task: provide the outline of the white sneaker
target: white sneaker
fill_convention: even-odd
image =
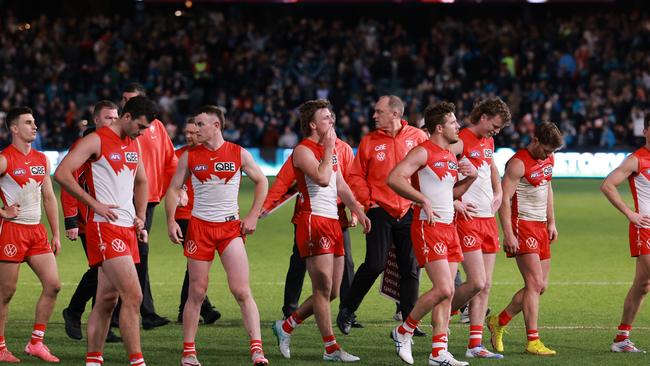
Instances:
[[[478,358],[497,359],[501,359],[504,357],[503,355],[498,353],[494,353],[488,350],[484,347],[484,346],[480,345],[479,346],[472,348],[468,348],[465,354],[466,358]]]
[[[344,362],[355,362],[360,361],[360,358],[351,354],[347,352],[342,349],[339,349],[331,353],[324,352],[323,357],[324,362],[325,361]]]
[[[412,355],[412,334],[407,333],[403,335],[398,332],[399,326],[394,328],[391,332],[390,336],[394,343],[396,348],[396,352],[400,359],[411,366],[414,362]]]
[[[447,351],[441,351],[437,357],[433,357],[431,353],[429,354],[428,366],[469,366],[469,363],[464,361],[459,361],[454,358],[452,354]]]
[[[193,355],[186,356],[181,358],[181,361],[180,366],[201,366],[200,362],[198,361],[197,356],[192,354]]]
[[[634,344],[630,339],[626,339],[620,342],[613,342],[610,348],[612,352],[619,353],[646,353],[646,351],[637,348]]]
[[[290,350],[291,334],[286,333],[282,328],[283,320],[277,320],[272,326],[273,332],[277,339],[280,352],[281,352],[282,356],[288,359],[290,358],[291,354]]]

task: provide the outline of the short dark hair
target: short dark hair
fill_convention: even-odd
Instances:
[[[28,107],[21,106],[23,107],[15,107],[11,109],[7,112],[6,118],[5,120],[8,126],[9,125],[16,124],[20,116],[26,114],[33,114],[32,110]]]
[[[98,117],[102,109],[119,109],[117,105],[113,102],[108,100],[101,100],[94,105],[93,114],[92,113],[93,119],[94,119]]]
[[[138,95],[128,100],[124,106],[122,112],[122,116],[127,113],[130,114],[132,119],[136,119],[145,116],[148,122],[152,122],[157,116],[157,112],[158,112],[156,104],[145,96]]]
[[[502,118],[504,125],[509,125],[511,120],[511,113],[509,108],[505,102],[501,98],[497,97],[490,97],[490,98],[482,100],[476,103],[470,114],[470,122],[473,124],[477,124],[482,116],[484,114],[490,118],[492,118],[498,115]]]
[[[650,127],[650,113],[648,113],[645,115],[644,122],[644,128],[646,129]]]
[[[535,127],[534,134],[540,144],[548,146],[557,149],[563,146],[563,137],[561,132],[555,123],[549,121],[545,121]]]
[[[425,109],[424,114],[424,123],[426,127],[430,134],[434,133],[436,126],[444,124],[446,116],[450,113],[455,113],[456,108],[453,103],[443,101],[429,106]]]
[[[218,119],[220,124],[220,129],[223,130],[224,128],[225,123],[225,119],[224,108],[219,106],[213,105],[204,105],[198,109],[194,115],[194,116],[198,116],[200,114],[204,113],[209,115],[213,115],[217,116]]]
[[[141,96],[146,96],[146,90],[143,85],[142,85],[138,83],[130,83],[129,85],[128,83],[124,89],[124,92],[132,93],[136,93]]]
[[[309,125],[314,120],[315,114],[317,110],[325,108],[331,110],[331,105],[329,101],[325,99],[318,99],[314,100],[310,100],[306,102],[299,106],[298,110],[300,115],[300,126],[304,137],[308,137],[311,133],[311,129]]]

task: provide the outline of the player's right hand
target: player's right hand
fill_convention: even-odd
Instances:
[[[183,236],[182,231],[180,227],[176,221],[171,221],[169,222],[168,223],[168,235],[171,241],[176,244],[182,244],[183,240]]]
[[[95,213],[101,216],[109,221],[115,221],[119,218],[116,212],[111,209],[117,208],[120,206],[113,204],[109,205],[98,202],[97,203],[93,208],[92,208]]]
[[[5,208],[1,210],[1,216],[6,219],[13,219],[17,217],[20,211],[20,205],[18,204],[13,204],[15,205],[3,207]]]
[[[519,245],[518,240],[513,234],[509,235],[504,235],[503,245],[504,247],[505,252],[511,254],[515,254],[517,253],[519,249]]]
[[[66,237],[70,240],[75,242],[78,237],[79,230],[78,228],[74,228],[72,229],[67,229],[65,233]]]
[[[466,220],[471,220],[476,213],[476,205],[472,203],[465,203],[461,201],[455,200],[453,204],[454,204],[454,208],[456,212],[460,215]]]
[[[426,222],[430,225],[434,224],[435,222],[435,218],[439,218],[440,216],[434,212],[429,201],[427,200],[426,200],[421,204],[420,205],[426,216]]]
[[[321,137],[320,142],[324,147],[326,149],[333,149],[335,145],[336,139],[336,135],[335,131],[333,127],[332,127]]]
[[[650,227],[650,215],[643,215],[639,213],[635,212],[633,212],[628,218],[631,223],[639,227]]]

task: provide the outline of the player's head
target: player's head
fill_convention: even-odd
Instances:
[[[377,129],[381,130],[388,129],[395,125],[395,121],[401,120],[404,112],[404,103],[400,98],[394,95],[384,95],[379,98],[375,105],[374,110],[373,119],[375,122]]]
[[[304,103],[298,108],[300,116],[301,129],[304,137],[318,136],[319,137],[324,135],[334,124],[334,116],[331,110],[331,105],[328,100],[322,99],[315,100],[311,100]]]
[[[121,102],[123,107],[131,98],[132,98],[136,96],[146,96],[146,90],[141,84],[137,83],[129,83],[124,89]]]
[[[144,96],[136,96],[129,99],[124,106],[120,118],[122,131],[127,137],[136,138],[141,135],[144,130],[149,127],[152,122],[156,117],[157,112],[157,108],[154,102]]]
[[[31,109],[27,107],[16,107],[8,110],[6,117],[6,123],[12,134],[14,141],[20,141],[30,143],[36,139],[37,127]]]
[[[203,143],[212,139],[216,134],[220,134],[224,127],[225,119],[223,109],[218,106],[212,105],[205,105],[197,110],[194,116],[194,122],[197,128],[196,139],[197,137],[197,143]]]
[[[470,114],[470,122],[474,127],[476,132],[483,137],[491,137],[497,134],[505,126],[509,125],[511,120],[511,114],[509,108],[505,102],[498,97],[492,97],[487,99],[480,101],[475,105]]]
[[[561,132],[557,126],[552,122],[547,121],[540,124],[535,127],[534,136],[529,148],[534,158],[539,159],[545,159],[550,155],[563,146],[563,137]]]
[[[189,118],[186,123],[185,127],[184,128],[184,135],[186,140],[187,146],[191,147],[195,146],[199,144],[197,138],[198,128],[194,120],[194,118]]]
[[[118,114],[118,106],[111,101],[103,100],[98,102],[94,105],[93,114],[93,120],[97,129],[99,129],[103,127],[112,125],[119,117]]]
[[[443,101],[429,106],[424,110],[424,123],[431,136],[439,136],[443,137],[445,141],[451,144],[458,141],[459,123],[458,125],[455,113],[455,105],[452,103]]]

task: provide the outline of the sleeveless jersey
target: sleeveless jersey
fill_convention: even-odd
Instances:
[[[475,205],[477,212],[474,216],[483,218],[494,217],[492,210],[493,193],[491,177],[491,169],[494,147],[494,142],[493,138],[480,138],[473,133],[470,129],[466,128],[459,133],[460,138],[463,142],[463,150],[462,157],[467,160],[476,167],[478,174],[477,178],[463,195],[461,200],[465,203],[471,203]],[[462,174],[459,179],[463,179]]]
[[[650,151],[644,146],[632,153],[638,160],[637,173],[633,174],[628,177],[628,180],[633,198],[634,199],[635,211],[641,214],[646,215],[650,214]]]
[[[5,158],[7,162],[7,167],[5,172],[0,178],[0,195],[5,206],[20,205],[20,211],[18,215],[12,222],[24,224],[36,224],[40,223],[41,215],[41,190],[42,184],[45,178],[47,163],[47,159],[44,154],[34,149],[30,149],[29,154],[24,154],[17,149],[12,145],[4,149],[1,153]]]
[[[328,186],[322,187],[312,180],[300,169],[294,166],[294,170],[298,187],[300,194],[300,210],[299,214],[311,214],[328,218],[338,219],[337,198],[336,176],[338,169],[338,162],[336,156],[336,151],[334,151],[332,157],[332,174]],[[304,146],[311,150],[316,158],[319,162],[323,159],[324,153],[324,147],[313,140],[305,139],[298,145]]]
[[[539,160],[534,158],[527,149],[521,149],[515,153],[509,161],[516,158],[523,162],[525,169],[524,175],[518,183],[516,189],[512,202],[511,219],[521,219],[529,221],[547,221],[547,206],[549,190],[549,186],[552,176],[554,161],[554,155],[549,155],[545,160]]]

